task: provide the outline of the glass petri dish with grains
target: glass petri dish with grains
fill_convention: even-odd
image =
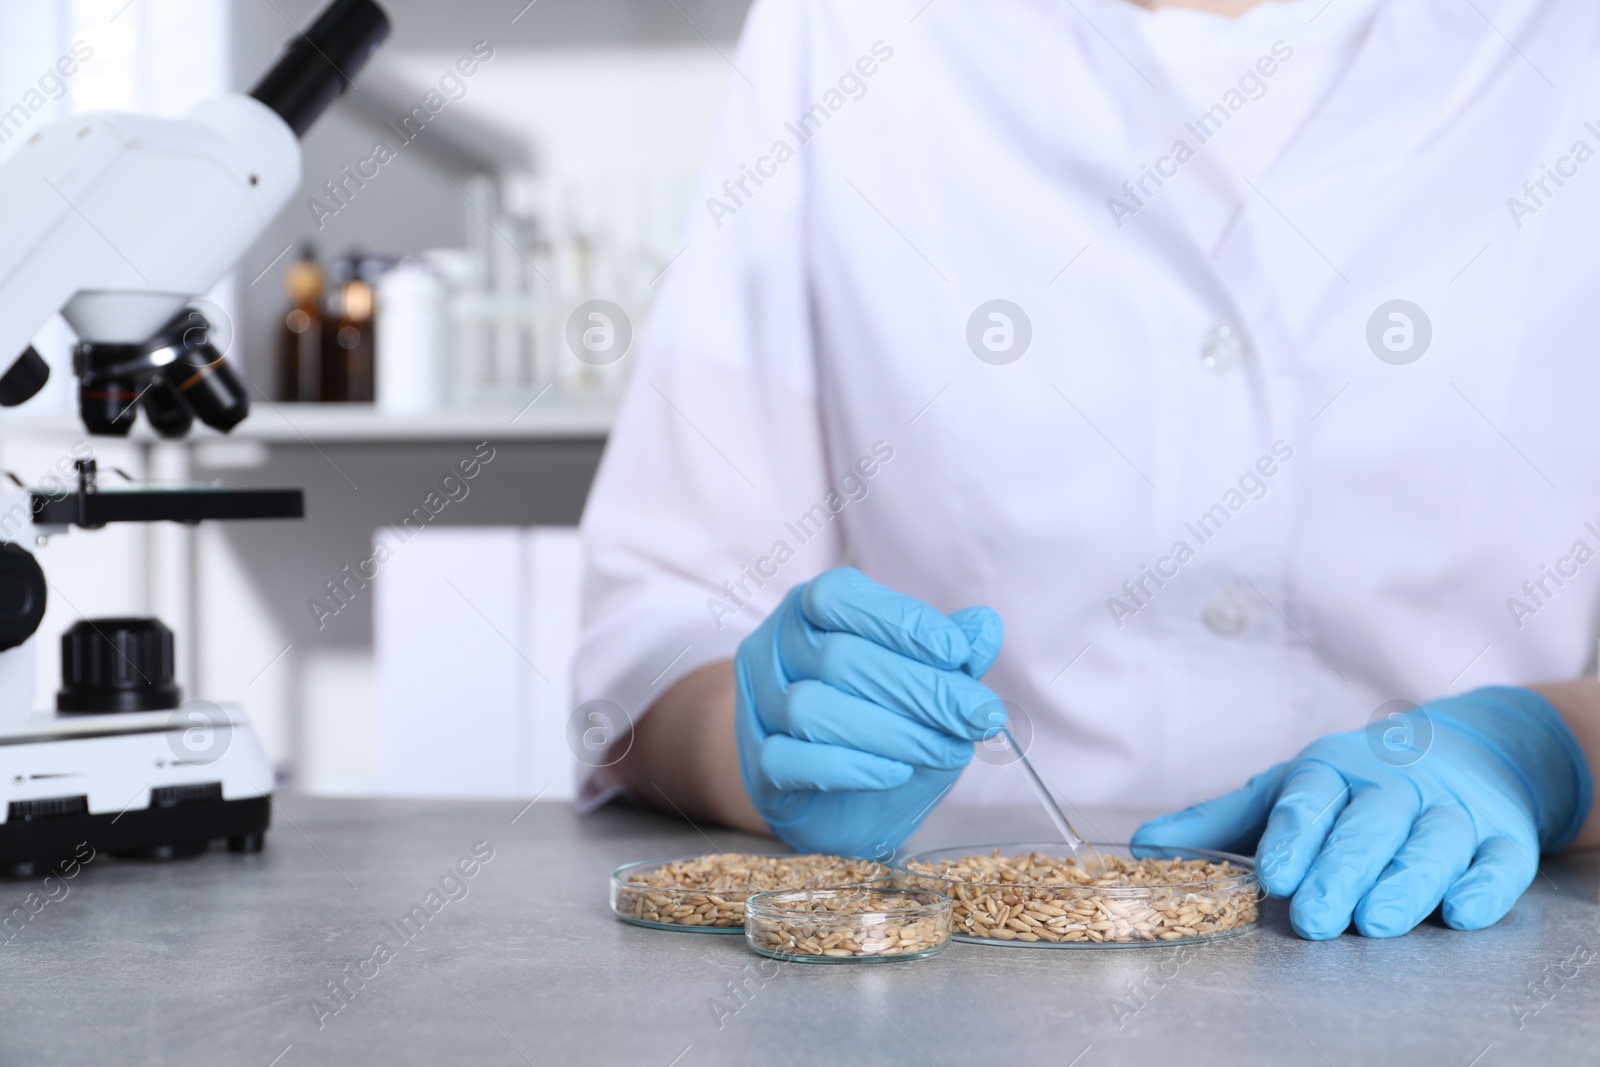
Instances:
[[[757,953],[785,961],[817,963],[864,963],[925,958],[942,950],[950,941],[952,908],[950,899],[939,892],[886,888],[833,888],[767,892],[750,897],[745,906],[745,932],[748,946]]]
[[[890,867],[870,860],[819,854],[767,854],[721,853],[682,859],[633,863],[615,869],[610,878],[610,907],[618,919],[637,925],[664,930],[738,934],[744,930],[745,901],[755,894],[774,891],[859,886],[886,886],[893,883]]]
[[[956,940],[988,944],[1046,948],[1147,946],[1211,941],[1248,932],[1258,921],[1262,891],[1252,859],[1208,850],[1094,843],[1106,862],[1105,870],[1093,878],[1065,855],[1060,841],[944,848],[914,854],[897,864],[896,885],[902,889],[940,892],[953,900],[952,935]]]

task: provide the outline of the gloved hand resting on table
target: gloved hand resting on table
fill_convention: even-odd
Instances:
[[[1502,919],[1535,876],[1541,851],[1557,851],[1573,841],[1588,814],[1594,784],[1580,746],[1549,701],[1528,689],[1496,686],[1433,702],[1408,713],[1406,729],[1387,722],[1317,740],[1293,760],[1260,774],[1236,792],[1143,825],[1133,843],[1245,851],[1254,845],[1261,882],[1273,896],[1294,897],[1289,911],[1293,928],[1304,938],[1325,939],[1339,936],[1352,921],[1364,936],[1385,937],[1406,933],[1441,905],[1444,923],[1456,929],[1480,929]]]
[[[886,589],[853,568],[838,568],[790,590],[778,608],[741,645],[734,660],[737,685],[736,731],[744,787],[774,835],[796,849],[883,858],[907,839],[971,761],[974,743],[1005,724],[1004,710],[994,693],[978,681],[998,655],[1003,631],[999,617],[989,608],[968,608],[947,616],[919,601]]]

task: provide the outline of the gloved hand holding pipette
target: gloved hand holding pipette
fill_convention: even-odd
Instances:
[[[837,568],[791,590],[777,610],[741,645],[735,663],[737,682],[736,728],[742,776],[751,800],[774,834],[797,849],[869,856],[886,856],[911,834],[954,783],[973,756],[973,744],[1005,724],[1003,705],[979,680],[999,653],[1003,631],[998,615],[986,608],[970,608],[947,616],[921,602],[885,588],[852,568]]]

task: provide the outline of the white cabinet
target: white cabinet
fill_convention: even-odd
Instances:
[[[567,715],[571,712],[570,664],[577,627],[579,551],[577,532],[569,528],[460,527],[426,529],[395,549],[373,580],[376,713],[373,723],[378,761],[374,791],[392,795],[571,798],[576,763],[565,741]]]

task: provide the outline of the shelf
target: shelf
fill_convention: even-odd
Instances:
[[[607,435],[616,411],[616,401],[579,401],[548,396],[526,407],[451,409],[432,412],[400,414],[380,411],[370,405],[298,404],[255,401],[247,419],[226,436],[198,423],[183,443],[198,444],[223,440],[252,441],[278,445],[479,440],[598,439]],[[32,415],[24,412],[0,413],[0,436],[28,435],[77,438],[86,434],[76,417],[59,413]],[[129,436],[135,441],[160,441],[141,419]]]

